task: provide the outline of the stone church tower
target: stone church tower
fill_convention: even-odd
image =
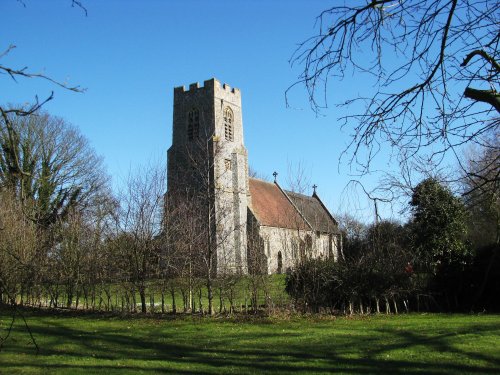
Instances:
[[[236,272],[247,273],[247,210],[249,198],[248,166],[247,151],[244,146],[241,101],[240,91],[211,78],[201,88],[198,83],[190,85],[187,91],[183,85],[174,89],[173,133],[172,144],[168,151],[168,193],[202,197],[207,210],[200,210],[214,239],[213,243],[216,254],[216,269],[218,274],[225,272]]]

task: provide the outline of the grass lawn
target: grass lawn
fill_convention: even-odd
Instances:
[[[187,374],[306,373],[396,373],[415,374],[500,373],[500,315],[459,315],[419,314],[346,318],[281,318],[248,320],[187,317],[173,319],[145,317],[121,318],[87,314],[43,312],[27,312],[28,321],[41,349],[37,356],[20,319],[16,321],[13,333],[0,353],[0,374],[89,374],[93,373],[122,374],[183,373]],[[0,335],[4,337],[11,318],[7,311],[0,311]]]

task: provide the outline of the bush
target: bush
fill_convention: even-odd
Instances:
[[[385,312],[398,311],[398,303],[408,308],[408,299],[415,287],[413,274],[403,267],[394,268],[394,258],[389,258],[383,263],[373,252],[359,258],[351,258],[336,262],[332,260],[311,259],[301,263],[286,276],[286,291],[293,299],[296,305],[304,311],[318,312],[323,309],[332,312],[336,310],[341,310],[345,313],[353,313],[356,309],[361,313],[373,311],[381,312],[381,301],[385,302]]]
[[[335,292],[338,288],[338,280],[337,280],[339,264],[331,260],[310,259],[300,264],[292,271],[287,273],[285,290],[294,300],[296,304],[304,311],[310,310],[314,312],[319,312],[321,308],[328,308],[333,309],[336,305],[338,301],[338,297]]]

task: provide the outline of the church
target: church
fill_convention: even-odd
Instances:
[[[341,247],[341,239],[337,222],[324,205],[314,189],[312,196],[287,191],[280,186],[274,173],[274,183],[249,177],[248,168],[248,154],[244,145],[241,97],[240,90],[221,83],[215,79],[209,79],[201,86],[197,83],[191,84],[187,90],[184,86],[174,88],[173,132],[172,143],[167,155],[167,195],[173,201],[196,200],[202,203],[191,217],[196,216],[201,224],[198,231],[202,232],[206,229],[208,242],[199,249],[210,247],[213,251],[215,273],[281,273],[307,258],[337,258]]]

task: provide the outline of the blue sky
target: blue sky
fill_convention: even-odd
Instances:
[[[361,210],[369,218],[373,210],[343,190],[351,178],[348,167],[343,163],[338,171],[338,159],[349,138],[340,131],[337,119],[342,113],[334,105],[318,116],[310,109],[305,89],[298,85],[290,95],[290,108],[286,107],[284,93],[300,73],[300,67],[291,67],[289,60],[298,43],[314,34],[315,18],[328,4],[323,1],[304,0],[244,1],[181,1],[83,0],[89,15],[77,8],[72,8],[69,0],[38,1],[24,0],[25,6],[14,0],[1,0],[0,11],[4,16],[0,27],[2,52],[11,44],[18,47],[0,60],[3,65],[17,68],[28,67],[31,72],[42,72],[58,80],[87,89],[83,94],[68,92],[42,81],[19,79],[17,83],[5,77],[0,78],[1,102],[20,103],[32,101],[36,94],[42,99],[54,91],[56,97],[44,107],[48,112],[62,117],[77,126],[104,160],[115,187],[119,187],[129,170],[159,158],[166,166],[166,151],[171,144],[173,88],[214,77],[242,91],[245,144],[248,150],[250,167],[269,177],[276,169],[281,183],[285,184],[289,164],[302,165],[311,182],[319,186],[318,191],[326,205],[334,212]],[[363,90],[363,84],[353,77],[329,89],[329,103],[339,102]],[[364,181],[370,186],[376,182],[371,177]]]

